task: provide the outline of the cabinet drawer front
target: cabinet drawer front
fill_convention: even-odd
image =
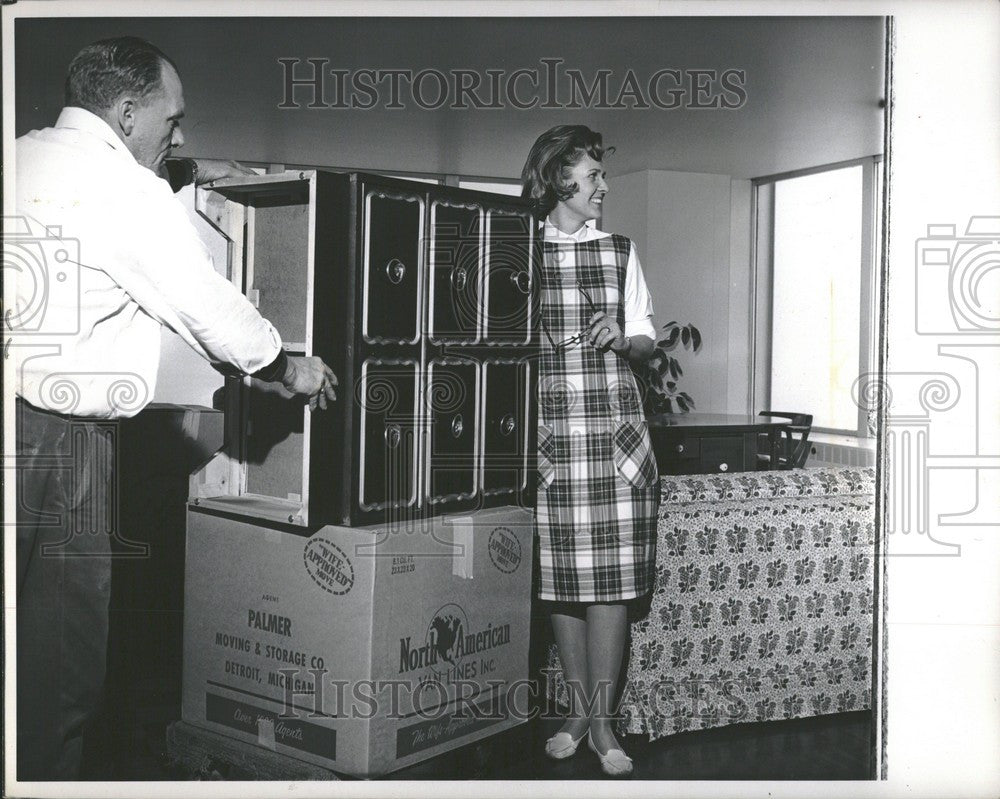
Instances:
[[[485,325],[486,342],[528,344],[532,338],[530,330],[533,286],[531,263],[532,246],[531,219],[527,215],[490,210],[487,214],[486,270],[487,302]]]
[[[370,359],[364,363],[357,396],[361,431],[359,503],[364,510],[414,506],[417,499],[418,426],[417,383],[419,364],[414,361],[381,361]]]
[[[528,427],[530,394],[530,364],[513,362],[486,362],[484,366],[483,487],[485,494],[520,491],[525,485],[529,456],[528,444],[530,440]]]
[[[479,366],[473,363],[437,360],[429,363],[427,371],[427,385],[424,404],[427,410],[430,435],[427,463],[427,496],[432,503],[471,498],[478,489],[477,458],[477,415],[479,402],[478,385]]]
[[[424,200],[419,196],[372,189],[366,193],[364,224],[364,257],[363,336],[370,343],[416,343],[420,337],[421,284]]]
[[[482,261],[482,209],[474,205],[460,206],[434,201],[431,208],[430,296],[429,335],[434,342],[456,342],[473,343],[478,337],[480,298],[483,266]]]

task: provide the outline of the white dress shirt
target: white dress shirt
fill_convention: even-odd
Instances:
[[[645,335],[655,342],[656,336],[655,329],[652,323],[653,311],[651,296],[646,285],[634,243],[630,243],[630,250],[626,267],[624,294],[623,300],[625,324],[624,335],[628,336]],[[548,241],[571,243],[578,243],[607,237],[612,234],[584,225],[576,232],[568,234],[563,232],[546,219],[544,225],[544,238]]]
[[[34,266],[18,268],[13,336],[17,360],[16,394],[38,408],[82,416],[108,418],[133,416],[152,398],[159,365],[161,324],[169,327],[205,359],[251,373],[273,362],[281,350],[280,336],[233,285],[214,270],[210,254],[166,181],[138,163],[104,120],[81,108],[65,107],[53,128],[30,132],[16,141],[16,192],[17,226],[29,231],[23,250],[35,252]]]

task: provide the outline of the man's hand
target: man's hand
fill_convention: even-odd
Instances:
[[[339,384],[334,372],[318,357],[288,356],[285,374],[281,380],[284,387],[293,394],[308,396],[310,409],[314,411],[317,406],[325,410],[328,402],[336,401],[335,387]]]
[[[197,165],[195,185],[200,186],[213,181],[225,178],[253,176],[258,174],[234,160],[198,159],[194,159]]]

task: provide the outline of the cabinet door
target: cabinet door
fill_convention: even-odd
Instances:
[[[430,339],[435,342],[451,342],[472,343],[477,340],[480,310],[480,299],[483,272],[482,253],[483,210],[475,205],[457,205],[433,200],[431,213],[430,271],[430,312],[428,322]]]
[[[367,359],[363,364],[356,398],[358,405],[360,432],[358,503],[363,511],[410,507],[416,505],[418,492],[417,471],[419,442],[418,383],[419,364],[415,361]]]
[[[365,190],[363,225],[363,262],[362,335],[369,344],[413,344],[420,340],[420,316],[422,300],[421,275],[423,268],[423,226],[424,200],[422,195],[372,188]]]
[[[484,363],[483,391],[484,395],[483,442],[483,495],[516,494],[525,488],[529,455],[530,430],[528,425],[531,396],[530,363],[498,359]]]
[[[444,503],[471,498],[478,491],[477,456],[477,415],[479,404],[479,364],[449,359],[431,360],[427,368],[427,385],[424,404],[428,414],[429,448],[426,460],[427,496],[431,503]]]
[[[486,261],[486,308],[484,324],[484,337],[487,343],[530,344],[533,313],[532,297],[536,291],[532,277],[532,254],[534,250],[534,223],[524,211],[518,213],[492,209],[487,212]]]

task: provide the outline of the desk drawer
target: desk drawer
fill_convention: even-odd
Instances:
[[[698,472],[701,447],[701,439],[697,436],[681,433],[675,430],[658,430],[654,428],[650,430],[651,440],[660,474],[689,474]]]
[[[651,438],[660,475],[698,474],[737,471],[743,471],[746,467],[744,435],[721,435],[684,433],[678,430],[659,430],[652,428]]]
[[[701,473],[708,473],[734,471],[743,471],[744,461],[744,437],[739,435],[719,436],[704,437],[701,441],[700,463],[702,467]]]

